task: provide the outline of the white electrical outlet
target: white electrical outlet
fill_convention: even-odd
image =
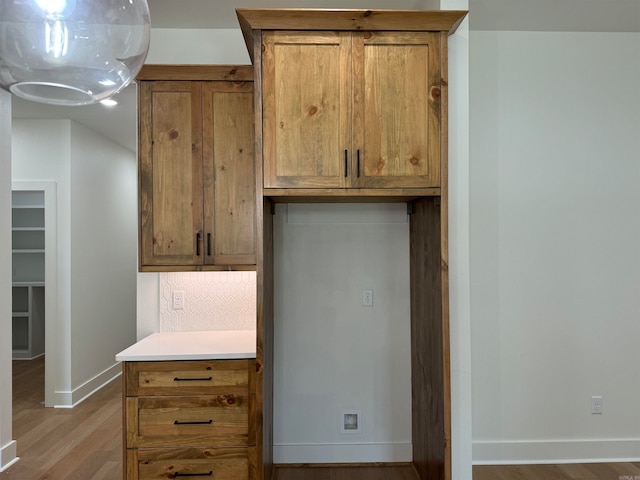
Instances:
[[[362,305],[365,306],[373,306],[373,290],[371,289],[363,289],[362,292]]]
[[[603,397],[601,396],[592,396],[591,399],[591,413],[594,414],[602,414],[603,412]]]
[[[176,310],[183,310],[184,308],[184,291],[173,291],[172,304],[173,309]]]

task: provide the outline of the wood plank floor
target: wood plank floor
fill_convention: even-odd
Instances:
[[[0,480],[120,480],[122,473],[121,445],[122,399],[122,386],[119,380],[114,381],[73,409],[43,408],[44,388],[44,356],[34,361],[13,361],[13,436],[18,442],[18,453],[20,461],[4,472],[0,473]],[[492,466],[474,466],[473,471],[473,480],[640,480],[640,463],[602,463],[594,464]],[[319,467],[307,468],[281,467],[276,469],[277,475],[275,480],[416,480],[413,471],[410,466],[370,467]]]
[[[640,480],[640,463],[591,463],[588,464],[529,465],[473,466],[473,480]],[[350,468],[331,468],[325,467],[299,468],[277,467],[275,480],[413,480],[417,478],[411,468],[402,467]]]
[[[345,466],[328,467],[314,466],[310,468],[292,467],[286,467],[282,466],[276,467],[275,480],[418,480],[415,470],[409,465],[407,466],[365,466],[353,467]]]
[[[43,408],[42,403],[44,396],[44,356],[34,360],[13,362],[13,438],[17,440],[19,461],[0,475],[0,480],[117,480],[122,478],[121,426],[122,422],[122,381],[115,380],[73,409]]]
[[[473,466],[473,480],[640,480],[640,463],[621,463],[560,464],[556,465],[514,465],[492,466]]]

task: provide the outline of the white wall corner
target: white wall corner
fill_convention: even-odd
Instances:
[[[0,325],[0,386],[0,446],[0,472],[17,460],[16,453],[16,443],[12,438],[12,337],[11,330],[12,326],[11,317],[12,292],[11,285],[12,279],[11,268],[0,268]],[[10,229],[11,221],[11,138],[12,134],[11,113],[11,95],[4,91],[0,90],[0,238],[0,265],[6,266],[11,264],[11,233]]]
[[[136,335],[138,341],[152,334],[160,331],[160,318],[159,273],[146,273],[138,272],[137,277],[136,318]]]
[[[452,478],[459,480],[472,480],[472,408],[470,278],[470,265],[469,140],[469,23],[467,15],[454,35],[448,36],[449,118],[449,261],[450,283],[450,334],[451,392]],[[441,0],[441,10],[467,10],[470,6],[468,0]]]
[[[14,439],[6,445],[0,448],[0,473],[6,470],[18,461],[20,457],[17,457],[17,443]]]

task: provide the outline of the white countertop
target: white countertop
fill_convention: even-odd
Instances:
[[[117,361],[150,361],[183,360],[230,359],[256,358],[256,332],[253,330],[239,331],[212,331],[157,333],[152,334],[119,353],[115,357]]]

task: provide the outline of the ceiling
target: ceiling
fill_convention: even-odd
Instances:
[[[472,30],[575,31],[609,31],[640,32],[640,0],[507,0],[470,0],[470,26]],[[429,9],[439,8],[440,0],[271,0],[267,3],[263,0],[148,0],[152,28],[239,28],[234,8],[262,8],[266,7],[311,8],[362,8]],[[130,150],[136,151],[136,86],[131,85],[115,97],[119,102],[117,106],[109,108],[99,104],[79,107],[61,107],[34,103],[14,97],[12,104],[13,118],[71,119],[88,127]]]

